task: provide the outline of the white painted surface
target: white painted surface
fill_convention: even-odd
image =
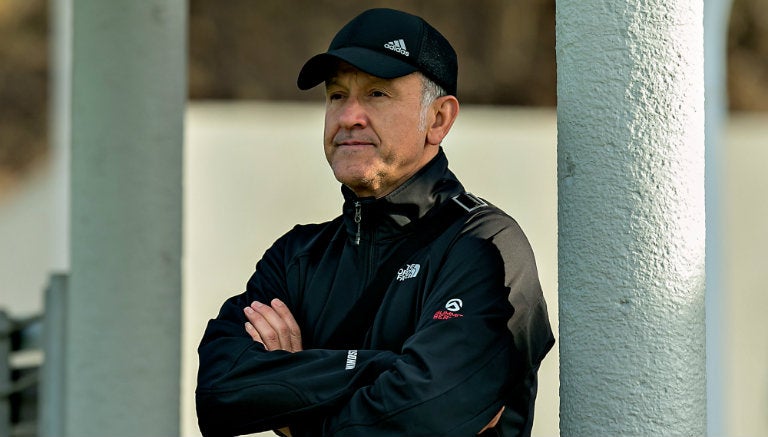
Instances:
[[[725,368],[726,320],[721,308],[726,301],[723,260],[724,256],[723,242],[724,232],[722,208],[724,190],[722,190],[725,129],[728,114],[727,81],[727,51],[728,29],[732,0],[704,0],[704,5],[705,125],[705,150],[706,232],[706,304],[707,394],[707,434],[713,437],[726,435]]]
[[[560,315],[560,422],[563,435],[594,436],[631,435],[706,435],[705,292],[704,116],[703,3],[686,0],[620,1],[560,0],[557,9],[558,102],[558,188]]]
[[[734,437],[768,436],[768,332],[768,294],[765,289],[768,282],[768,194],[768,173],[765,168],[768,158],[768,113],[756,114],[742,114],[733,118],[727,129],[728,145],[724,151],[723,176],[723,248],[724,293],[720,310],[725,321],[722,334],[724,347],[724,399],[726,422],[723,436]]]
[[[59,0],[50,3],[50,11],[48,17],[50,25],[50,51],[49,60],[51,64],[49,79],[49,114],[50,162],[52,176],[54,180],[49,219],[51,223],[50,243],[53,249],[50,268],[55,271],[67,272],[70,268],[70,197],[70,161],[71,151],[70,142],[71,138],[72,72],[72,35],[73,31],[72,4],[73,0]]]

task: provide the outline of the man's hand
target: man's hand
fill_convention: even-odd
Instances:
[[[495,427],[498,423],[505,408],[505,406],[502,406],[502,407],[493,419],[482,429],[478,433],[478,434],[482,434],[483,432],[487,430]]]
[[[262,344],[268,351],[281,350],[296,352],[303,350],[300,329],[293,315],[284,303],[278,299],[273,299],[268,305],[255,301],[248,307],[244,308],[244,312],[248,320],[245,324],[245,329],[252,339]]]
[[[282,350],[290,352],[297,352],[303,350],[300,329],[293,315],[284,303],[278,299],[273,299],[268,306],[256,300],[243,310],[248,320],[245,324],[245,329],[252,339],[262,344],[267,351]],[[497,425],[505,408],[504,405],[485,427],[477,433],[480,434]],[[283,435],[290,436],[290,429],[286,427],[279,430]]]

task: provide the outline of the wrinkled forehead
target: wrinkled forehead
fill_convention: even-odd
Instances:
[[[378,77],[370,74],[344,61],[338,60],[328,71],[328,76],[325,81],[326,85],[334,84],[352,77],[369,81],[388,81],[389,79]]]
[[[360,82],[375,84],[389,84],[410,82],[410,76],[421,78],[421,73],[417,72],[410,73],[403,76],[392,78],[385,78],[376,76],[368,73],[344,61],[338,60],[334,66],[329,71],[329,75],[325,82],[326,88],[330,86],[344,83],[353,80]]]

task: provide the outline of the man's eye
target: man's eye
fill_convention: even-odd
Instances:
[[[386,95],[386,93],[377,90],[374,90],[369,94],[373,97],[385,97]]]
[[[328,95],[328,99],[329,101],[338,100],[342,98],[343,97],[341,93],[332,93]]]

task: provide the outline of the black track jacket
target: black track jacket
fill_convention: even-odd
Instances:
[[[375,314],[363,315],[372,323],[365,340],[339,348],[329,347],[333,333],[380,266],[395,248],[418,231],[417,222],[464,189],[450,170],[442,149],[439,155],[402,186],[382,199],[358,198],[344,186],[343,215],[330,222],[295,227],[276,242],[259,261],[244,293],[230,298],[223,305],[217,318],[209,322],[198,351],[200,362],[196,400],[200,428],[205,436],[230,436],[291,426],[293,436],[474,436],[506,405],[500,425],[483,435],[519,436],[531,434],[538,365],[554,343],[531,247],[517,223],[498,208],[489,205],[465,215],[425,247],[410,254],[400,268],[393,271],[384,299]],[[276,296],[287,304],[302,330],[303,352],[267,351],[245,333],[243,308],[255,300],[268,304]]]

